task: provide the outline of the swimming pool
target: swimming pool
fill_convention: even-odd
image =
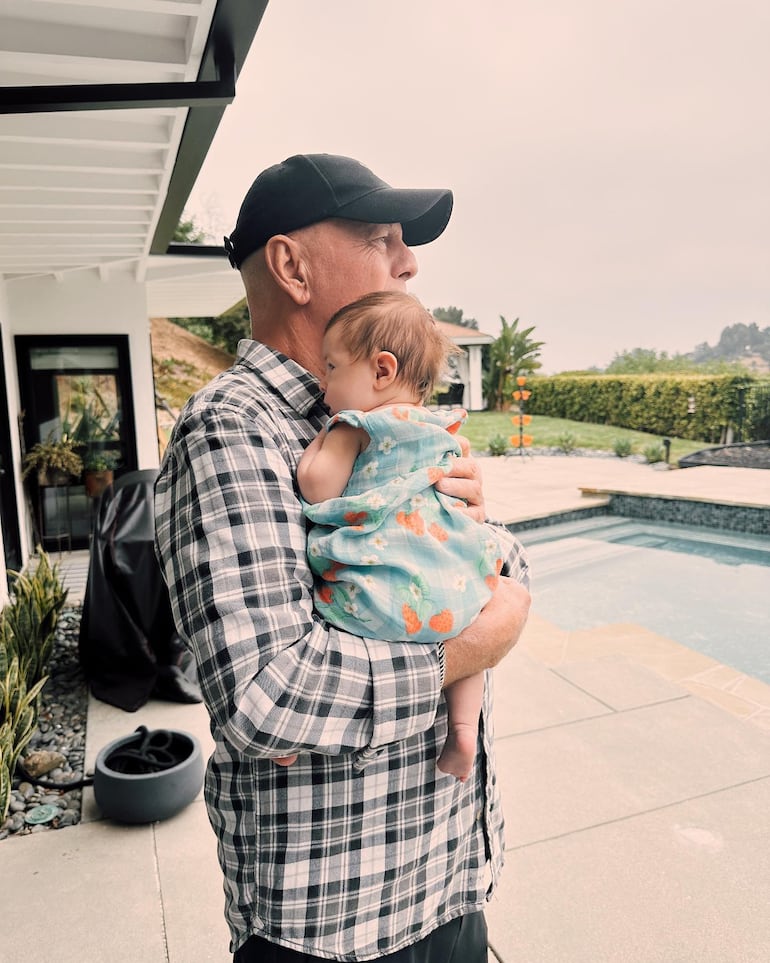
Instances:
[[[614,623],[634,623],[698,651],[722,663],[770,684],[770,539],[762,536],[635,519],[601,516],[522,532],[519,536],[529,553],[533,572],[533,610],[563,629],[573,631]]]

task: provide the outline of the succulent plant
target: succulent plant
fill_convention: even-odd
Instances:
[[[11,601],[0,611],[0,824],[4,821],[9,805],[13,774],[20,755],[32,736],[37,722],[40,693],[48,678],[47,672],[53,648],[56,626],[67,596],[56,566],[51,567],[47,554],[38,547],[38,563],[33,573],[16,573],[11,589]]]
[[[24,457],[22,477],[26,479],[33,472],[44,473],[48,471],[58,471],[73,477],[79,476],[83,469],[83,461],[77,449],[76,443],[65,434],[61,439],[54,439],[53,435],[49,435],[46,441],[36,443]]]

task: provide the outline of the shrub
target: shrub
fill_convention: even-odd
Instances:
[[[488,449],[490,454],[494,456],[500,456],[505,455],[508,449],[508,443],[506,438],[502,434],[498,433],[488,440]]]
[[[577,439],[574,433],[570,431],[566,431],[557,436],[556,443],[557,448],[565,454],[569,454],[574,451],[577,445]]]
[[[740,375],[651,375],[560,375],[534,378],[532,382],[532,398],[528,406],[530,413],[598,424],[605,424],[665,436],[695,439],[718,443],[729,427],[739,425],[742,417],[742,400],[746,387],[756,383],[751,377]],[[747,419],[747,431],[754,422]]]
[[[653,444],[644,448],[643,453],[645,459],[648,464],[652,464],[662,462],[665,458],[665,454],[663,446],[659,444]]]
[[[620,458],[625,458],[629,456],[633,453],[633,444],[631,440],[627,438],[616,438],[613,443],[613,449],[616,456]]]

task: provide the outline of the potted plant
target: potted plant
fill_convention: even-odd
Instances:
[[[55,439],[51,433],[46,440],[35,444],[24,457],[22,477],[26,479],[31,473],[36,473],[39,486],[66,485],[75,477],[79,476],[83,469],[83,462],[74,442],[66,433],[61,439]]]
[[[114,472],[117,462],[114,452],[89,448],[83,459],[84,471],[83,475],[86,494],[93,498],[100,496],[107,487],[112,484],[114,477]]]

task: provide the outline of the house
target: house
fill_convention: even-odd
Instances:
[[[268,0],[59,0],[4,0],[0,13],[0,485],[1,503],[0,602],[5,595],[6,571],[23,567],[40,538],[47,549],[87,544],[92,505],[82,485],[37,488],[22,483],[22,456],[35,442],[77,431],[95,450],[115,455],[124,469],[156,468],[159,463],[149,331],[150,316],[219,314],[242,296],[240,279],[219,248],[173,245],[171,238],[226,107],[236,94],[237,78],[259,26]]]
[[[438,327],[457,345],[463,349],[463,354],[457,361],[457,371],[458,381],[464,385],[463,396],[459,403],[469,411],[482,410],[486,408],[482,387],[482,347],[493,343],[496,339],[492,336],[474,329],[437,320]]]

